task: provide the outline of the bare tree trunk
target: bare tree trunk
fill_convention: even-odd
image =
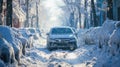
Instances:
[[[36,28],[39,28],[39,22],[38,11],[38,4],[36,2]]]
[[[3,0],[0,0],[0,25],[2,25],[2,17],[1,12],[2,14],[2,8]]]
[[[93,25],[94,27],[98,26],[97,18],[96,13],[95,7],[94,0],[91,0],[91,6],[93,19]]]
[[[3,0],[0,0],[0,13],[2,13],[2,8]]]
[[[84,8],[85,12],[84,17],[85,15],[84,24],[84,28],[87,28],[87,0],[85,0],[84,3]]]
[[[26,0],[26,7],[27,5],[26,12],[26,21],[24,26],[27,27],[29,27],[29,0]]]
[[[73,27],[74,27],[74,12],[75,11],[71,12],[69,19],[70,23],[70,26]]]
[[[81,13],[79,8],[79,28],[81,28]]]
[[[6,24],[7,26],[11,26],[12,28],[12,11],[13,13],[12,8],[12,0],[7,0],[7,11]]]
[[[109,9],[107,12],[107,14],[108,12],[107,17],[112,20],[113,18],[113,1],[111,0],[107,0]]]
[[[81,11],[80,10],[81,4],[80,0],[78,4],[76,4],[77,9],[78,8],[79,20],[79,28],[82,28],[81,23]]]

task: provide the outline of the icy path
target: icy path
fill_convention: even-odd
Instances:
[[[94,46],[93,45],[89,46],[88,45],[84,46],[82,46],[79,48],[73,51],[66,50],[62,50],[48,51],[46,48],[45,42],[46,43],[45,39],[41,38],[40,39],[35,41],[34,47],[28,50],[27,49],[27,53],[26,56],[22,58],[21,63],[24,64],[19,67],[85,67],[87,66],[92,67],[92,66],[94,63],[95,58],[91,56],[93,54],[91,54],[94,48]]]

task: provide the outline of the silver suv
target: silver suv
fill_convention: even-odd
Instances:
[[[77,47],[77,39],[76,34],[71,27],[55,27],[53,28],[52,28],[48,34],[46,35],[48,35],[47,38],[47,47],[49,50],[58,49],[66,49],[75,50]]]

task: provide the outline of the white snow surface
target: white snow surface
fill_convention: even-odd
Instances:
[[[109,50],[110,50],[110,48],[108,44],[107,44],[103,41],[101,40],[104,39],[105,41],[107,37],[108,41],[109,40],[109,36],[112,37],[113,35],[117,35],[115,37],[119,36],[120,31],[119,33],[120,28],[117,28],[120,26],[117,24],[118,27],[114,29],[114,33],[113,31],[112,35],[104,30],[103,26],[94,28],[91,28],[87,30],[88,29],[81,29],[78,34],[79,44],[78,42],[79,47],[76,50],[72,51],[66,50],[62,50],[58,49],[60,50],[49,51],[46,47],[46,39],[44,37],[40,37],[38,40],[34,40],[34,44],[32,45],[35,46],[31,48],[27,48],[26,55],[21,57],[21,65],[17,66],[20,67],[27,67],[25,66],[30,67],[118,67],[120,66],[119,62],[120,64],[120,56],[119,58],[120,53],[118,52],[116,55],[112,56],[112,55]],[[7,35],[8,33],[6,31],[10,31],[12,29],[9,29],[5,31],[4,32],[4,29],[0,28],[1,32],[2,31]],[[89,41],[90,40],[90,44],[88,43],[86,44],[84,39],[86,38],[87,36]],[[98,41],[99,40],[101,44],[102,41],[102,44],[103,48],[99,48],[97,44],[99,44]],[[9,39],[9,37],[11,38],[11,36],[5,36],[5,37]],[[98,35],[102,37],[102,39],[101,39],[99,39]],[[10,33],[13,35],[15,35],[12,32]],[[115,31],[118,31],[116,34]],[[9,40],[11,41],[13,39]],[[10,27],[5,27],[8,28]],[[117,38],[112,38],[115,39]],[[90,37],[91,39],[89,39]],[[114,46],[113,44],[112,46]],[[118,41],[119,43],[119,40]],[[94,42],[91,42],[92,41]]]
[[[50,51],[46,48],[45,41],[46,43],[45,39],[41,38],[38,40],[36,40],[34,44],[37,44],[35,45],[34,46],[34,47],[30,49],[28,49],[27,54],[22,60],[23,64],[23,66],[27,65],[29,67],[41,67],[39,66],[44,67],[56,67],[60,66],[65,67],[72,67],[70,66],[79,67],[86,67],[86,65],[87,62],[93,60],[94,58],[94,57],[91,56],[90,52],[94,51],[92,50],[95,49],[95,45],[87,46],[89,45],[82,46],[74,51],[64,50],[60,50]],[[91,64],[87,64],[87,67],[88,65],[93,66],[94,62],[93,62],[89,63]],[[95,58],[95,59],[94,61],[97,59]]]
[[[18,40],[15,39],[15,36],[13,32],[15,31],[11,30],[13,29],[7,26],[0,26],[0,36],[5,39],[13,46],[15,53],[19,50],[17,49],[20,49],[20,45],[18,44]]]
[[[79,47],[75,50],[73,51],[65,50],[61,50],[49,51],[46,47],[46,39],[42,37],[41,37],[37,40],[34,41],[34,47],[30,49],[27,50],[27,54],[21,59],[22,63],[23,64],[19,67],[26,67],[24,66],[31,67],[61,67],[59,66],[64,67],[118,67],[120,66],[119,62],[120,64],[120,58],[119,56],[120,54],[118,54],[114,56],[113,57],[109,51],[110,49],[108,45],[109,44],[103,43],[101,44],[105,47],[101,48],[100,49],[96,43],[96,40],[98,39],[95,39],[95,43],[94,44],[92,43],[91,45],[83,43],[85,41],[81,38],[87,37],[86,36],[90,35],[90,37],[94,37],[93,39],[94,41],[94,38],[97,38],[98,33],[100,37],[101,35],[99,34],[103,34],[104,39],[108,38],[107,34],[109,34],[111,34],[107,32],[107,33],[103,30],[103,25],[102,27],[92,28],[88,29],[90,30],[85,29],[87,30],[81,29],[79,32],[78,38],[79,40],[79,44],[78,42]],[[103,31],[100,31],[98,30],[102,30]],[[107,44],[106,45],[106,46],[103,45]],[[94,32],[94,36],[93,34]]]

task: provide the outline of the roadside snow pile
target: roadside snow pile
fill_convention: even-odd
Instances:
[[[27,46],[33,45],[34,44],[30,42],[32,41],[30,40],[32,40],[33,43],[34,41],[32,38],[32,34],[31,36],[27,31],[28,30],[24,30],[23,32],[23,29],[21,34],[20,30],[21,31],[20,29],[12,28],[8,26],[1,26],[0,24],[0,60],[2,60],[5,64],[7,67],[15,67],[21,65],[22,61],[21,63],[21,58],[25,56],[27,51],[27,49],[26,51]],[[22,34],[25,34],[25,36],[24,38]],[[29,47],[28,50],[30,49]],[[2,64],[1,61],[0,63]]]
[[[91,54],[92,56],[97,58],[97,60],[95,62],[94,67],[118,67],[120,66],[119,62],[120,63],[119,59],[120,61],[120,21],[118,21],[106,20],[102,26],[100,27],[91,28],[86,31],[85,31],[81,34],[79,36],[79,42],[82,42],[78,45],[87,45],[85,44],[89,45],[92,44],[98,46],[94,49],[96,50],[91,52],[94,54]]]
[[[19,63],[20,63],[20,59],[22,50],[21,42],[16,38],[15,37],[15,36],[12,29],[10,27],[4,26],[0,26],[0,34],[1,38],[3,38],[8,42],[11,47],[12,45],[11,51],[10,49],[11,53],[15,52],[14,53],[15,57],[15,58],[18,62]],[[12,51],[12,47],[14,50],[13,52]],[[9,55],[13,56],[13,54],[12,54]],[[0,44],[2,44],[1,42]],[[3,42],[4,42],[4,41],[3,40]]]
[[[98,47],[102,48],[103,43],[105,45],[107,45],[109,38],[115,28],[115,25],[116,21],[108,20],[107,19],[101,27],[93,27],[84,32],[79,35],[79,42],[83,42],[79,45],[90,44],[88,45],[92,44],[96,44],[100,46]]]
[[[11,64],[16,63],[15,56],[13,48],[10,44],[10,43],[7,42],[4,38],[0,37],[0,60],[5,62],[2,63],[2,61],[0,65],[4,65],[3,64],[3,63],[7,64],[4,66],[9,66]],[[2,66],[0,66],[0,67],[1,67]]]
[[[111,50],[112,55],[119,54],[120,54],[120,23],[119,21],[116,25],[116,28],[113,32],[110,37],[109,43]]]
[[[19,42],[14,36],[13,32],[11,28],[6,26],[0,26],[0,33],[2,37],[3,38],[9,42],[12,46],[14,50],[16,61],[17,59],[18,63],[20,62],[21,50],[21,46]]]
[[[111,34],[115,28],[115,23],[116,25],[117,21],[110,20],[106,20],[103,24],[102,26],[103,30],[104,30]]]

